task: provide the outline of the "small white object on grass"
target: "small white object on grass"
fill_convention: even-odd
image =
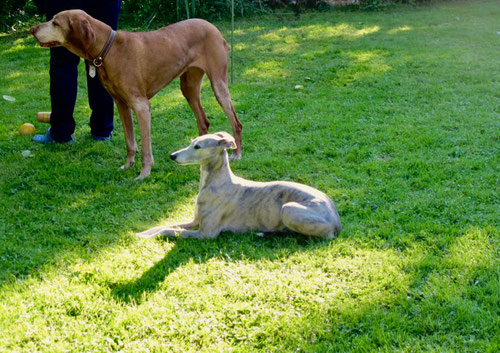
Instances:
[[[294,88],[297,90],[301,90],[305,87],[302,85],[296,85]]]
[[[29,150],[23,150],[21,153],[23,157],[34,157],[33,153]]]
[[[13,102],[16,100],[14,97],[6,95],[1,96],[3,97],[3,99],[8,101]]]

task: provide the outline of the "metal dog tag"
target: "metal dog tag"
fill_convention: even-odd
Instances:
[[[92,65],[89,65],[89,69],[88,73],[91,78],[94,78],[96,75],[96,67]]]

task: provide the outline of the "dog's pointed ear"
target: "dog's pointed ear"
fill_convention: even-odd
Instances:
[[[218,136],[222,139],[219,140],[219,145],[222,146],[227,149],[236,149],[237,147],[235,140],[230,134],[224,131],[220,132],[214,134]]]

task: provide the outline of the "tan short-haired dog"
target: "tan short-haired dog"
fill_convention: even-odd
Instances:
[[[266,232],[292,231],[314,237],[332,238],[341,231],[340,217],[332,200],[322,192],[309,186],[287,181],[263,182],[254,182],[235,176],[230,169],[227,148],[236,149],[235,140],[226,131],[202,136],[193,140],[189,146],[172,154],[171,159],[180,164],[201,164],[200,190],[195,204],[194,220],[190,223],[155,227],[135,235],[145,238],[150,238],[159,235],[176,236],[191,238],[216,238],[221,231],[244,232],[254,230]],[[197,226],[199,230],[187,230]]]
[[[30,30],[43,47],[63,46],[73,53],[91,62],[97,69],[101,82],[116,102],[124,130],[127,149],[127,159],[122,168],[132,167],[135,162],[135,155],[138,150],[135,140],[131,110],[135,112],[140,130],[142,145],[142,167],[139,179],[149,176],[153,161],[150,130],[151,126],[150,98],[174,79],[180,77],[182,93],[189,103],[196,117],[200,136],[208,132],[209,122],[201,104],[200,95],[202,81],[205,74],[209,77],[214,94],[230,121],[236,140],[237,148],[232,158],[241,158],[241,124],[237,117],[232,104],[227,83],[228,55],[228,45],[216,27],[204,20],[192,19],[173,24],[155,31],[134,33],[122,31],[114,32],[111,27],[80,10],[70,10],[57,13],[52,20],[33,27]]]

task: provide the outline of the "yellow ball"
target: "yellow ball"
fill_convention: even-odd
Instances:
[[[29,123],[25,123],[20,127],[19,132],[22,135],[26,135],[35,134],[36,130],[33,124]]]

